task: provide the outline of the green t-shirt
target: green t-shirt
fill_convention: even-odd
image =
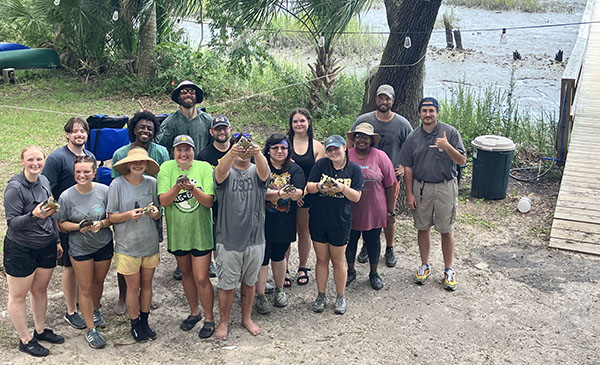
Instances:
[[[188,251],[194,249],[202,251],[214,249],[212,226],[212,216],[211,209],[203,206],[192,196],[191,192],[181,190],[172,203],[164,208],[166,220],[169,252],[180,250]],[[213,170],[209,163],[201,161],[194,161],[191,168],[186,171],[181,170],[174,159],[162,164],[158,176],[157,189],[158,195],[166,193],[176,182],[177,178],[185,173],[195,186],[200,187],[204,193],[215,196],[214,185],[212,176]]]

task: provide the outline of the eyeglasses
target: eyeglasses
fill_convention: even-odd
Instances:
[[[371,136],[361,133],[355,133],[354,136],[355,139],[358,139],[367,140],[371,138]]]
[[[180,92],[180,94],[188,94],[195,95],[196,93],[197,92],[193,89],[182,89]]]
[[[270,150],[275,151],[279,150],[283,151],[287,151],[288,149],[288,147],[286,146],[272,146],[271,145]]]
[[[239,138],[240,136],[244,136],[246,138],[251,138],[251,134],[247,133],[235,133],[234,135],[233,133],[233,138]]]

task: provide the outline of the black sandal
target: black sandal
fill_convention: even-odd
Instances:
[[[205,321],[202,328],[199,332],[198,336],[201,338],[207,338],[211,337],[214,333],[215,329],[214,328],[214,322],[207,322]]]
[[[292,283],[289,274],[289,270],[286,270],[286,276],[284,280],[284,287],[286,287],[287,288],[292,286]]]
[[[308,284],[310,279],[309,280],[308,271],[312,270],[310,268],[302,267],[300,268],[298,268],[298,273],[302,272],[304,274],[302,275],[298,275],[297,280],[297,284],[301,286],[306,285]]]

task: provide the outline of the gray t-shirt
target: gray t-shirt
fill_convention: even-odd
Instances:
[[[441,122],[439,122],[431,133],[427,133],[421,126],[412,132],[408,137],[401,151],[401,164],[412,168],[414,178],[421,181],[436,183],[455,178],[458,174],[457,165],[453,162],[445,151],[430,146],[435,144],[437,138],[442,138],[444,130],[450,144],[461,153],[465,156],[465,151],[462,139],[459,132],[453,127]]]
[[[137,222],[132,219],[114,225],[115,252],[125,254],[136,257],[145,257],[155,255],[159,250],[159,241],[157,227],[153,219],[145,213]],[[144,175],[141,183],[136,186],[129,183],[124,176],[120,176],[113,180],[108,191],[108,200],[107,213],[122,213],[134,209],[136,205],[140,208],[145,208],[150,202],[159,207],[159,203],[156,190],[156,178]]]
[[[220,185],[215,182],[217,197],[219,204],[218,217],[216,225],[216,242],[224,245],[226,250],[235,251],[242,251],[248,246],[265,244],[264,226],[265,222],[265,198],[267,187],[267,181],[261,181],[257,173],[255,164],[251,164],[249,168],[244,171],[232,167],[227,178]]]
[[[404,142],[409,134],[413,131],[412,127],[408,121],[403,117],[395,113],[393,118],[389,121],[383,122],[377,119],[375,111],[360,115],[352,127],[352,131],[358,125],[365,122],[369,123],[374,127],[374,131],[380,135],[380,141],[376,147],[386,153],[392,162],[394,169],[401,165],[400,160],[400,151]]]
[[[108,186],[102,184],[94,183],[93,189],[90,193],[82,194],[73,186],[62,193],[59,199],[60,208],[57,214],[58,221],[69,221],[74,223],[78,223],[85,219],[96,221],[106,218],[106,208],[108,200]],[[89,255],[96,252],[108,244],[112,239],[112,232],[109,228],[105,228],[95,233],[88,231],[84,233],[77,231],[69,232],[69,256],[80,256]]]

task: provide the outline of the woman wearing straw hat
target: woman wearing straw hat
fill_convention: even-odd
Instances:
[[[364,181],[363,194],[358,202],[352,202],[352,228],[346,251],[346,258],[348,265],[347,286],[356,279],[355,263],[358,239],[362,235],[367,251],[370,264],[369,280],[373,289],[379,290],[383,287],[383,283],[377,271],[381,247],[380,236],[382,229],[395,220],[394,207],[394,194],[395,172],[391,161],[385,152],[373,147],[378,144],[380,138],[379,134],[375,133],[372,125],[368,123],[362,123],[347,133],[348,140],[353,141],[354,147],[349,150],[349,160],[360,166]]]
[[[154,221],[160,218],[161,213],[158,207],[159,203],[156,191],[156,179],[147,175],[156,175],[159,171],[159,165],[149,157],[147,151],[142,148],[133,148],[128,152],[127,157],[116,163],[113,168],[122,175],[112,181],[109,189],[107,211],[110,221],[114,226],[115,254],[115,267],[117,272],[124,275],[127,285],[127,309],[131,322],[131,332],[134,339],[138,342],[144,342],[156,338],[156,334],[148,324],[148,317],[151,303],[152,291],[152,281],[155,269],[159,263],[159,241],[157,227]]]

